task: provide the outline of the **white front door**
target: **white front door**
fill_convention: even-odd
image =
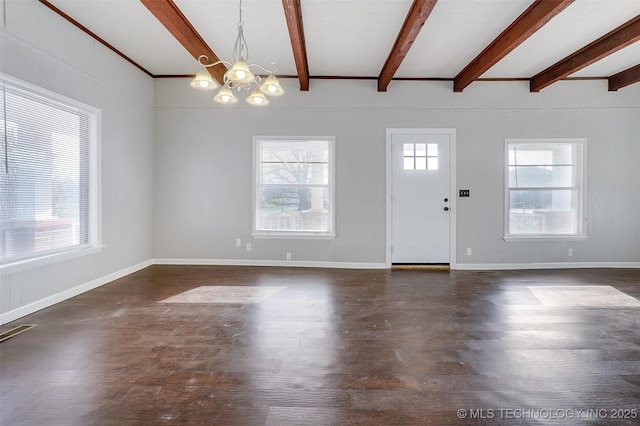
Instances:
[[[391,264],[450,264],[450,235],[452,200],[451,193],[450,156],[452,129],[402,129],[402,132],[390,131],[391,145],[391,169],[392,173],[391,192]]]

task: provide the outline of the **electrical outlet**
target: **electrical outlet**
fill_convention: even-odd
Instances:
[[[292,258],[292,254],[289,252],[287,252],[286,255],[286,260],[291,260]]]
[[[569,257],[573,256],[573,250],[574,249],[570,248],[568,250],[568,255]]]
[[[472,248],[467,248],[466,251],[467,256],[471,256],[472,254]]]
[[[240,238],[237,238],[236,241],[236,245],[237,247],[241,247],[242,243]]]
[[[251,243],[247,243],[246,246],[246,251],[250,252],[252,249]]]

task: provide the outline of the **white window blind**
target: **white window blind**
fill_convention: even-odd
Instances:
[[[506,194],[507,216],[506,237],[584,237],[583,213],[584,209],[584,151],[585,139],[558,139],[556,140],[507,140],[507,190]]]
[[[12,263],[90,247],[95,241],[95,203],[95,170],[91,160],[96,148],[96,112],[56,98],[50,93],[2,79],[0,83],[0,204],[0,263],[4,265]]]
[[[332,137],[300,138],[255,137],[255,169],[256,183],[254,209],[254,235],[301,236],[325,236],[334,237],[334,208],[333,147],[334,141]]]

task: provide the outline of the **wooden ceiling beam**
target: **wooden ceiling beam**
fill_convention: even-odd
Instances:
[[[211,49],[186,17],[172,0],[139,0],[160,22],[185,48],[196,60],[202,55],[206,55],[210,64],[220,60],[213,50]],[[217,80],[220,85],[224,84],[224,75],[227,70],[226,66],[222,64],[215,65],[217,66],[207,68],[212,77]]]
[[[633,67],[618,73],[608,78],[608,91],[615,91],[628,85],[640,82],[640,64]]]
[[[527,39],[568,6],[576,0],[536,0],[489,45],[454,78],[454,92],[460,92]]]
[[[418,35],[422,27],[431,13],[438,0],[414,0],[396,39],[396,40],[378,78],[378,92],[386,92],[388,85],[392,79]]]
[[[640,40],[640,14],[634,18],[586,46],[563,59],[530,79],[530,92],[538,92],[542,89],[574,73],[587,66]]]
[[[299,0],[282,0],[285,15],[293,53],[297,71],[301,91],[309,91],[309,72],[304,31],[303,26],[301,5]]]

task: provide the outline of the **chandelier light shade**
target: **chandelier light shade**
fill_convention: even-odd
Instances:
[[[197,73],[195,77],[190,84],[194,89],[206,91],[214,90],[219,87],[218,83],[214,80],[209,73],[206,68],[204,68]]]
[[[240,59],[234,63],[231,69],[225,73],[225,78],[233,83],[238,86],[244,84],[252,84],[255,80],[255,75],[251,72],[247,63]]]
[[[232,91],[229,87],[225,85],[219,91],[214,98],[214,101],[221,104],[233,104],[237,103],[238,99],[234,95]]]
[[[260,90],[267,95],[272,96],[279,96],[284,94],[284,89],[280,85],[278,79],[273,75],[269,75],[266,79],[264,83],[260,86]]]
[[[257,88],[250,94],[250,95],[246,100],[249,104],[257,106],[265,106],[269,104],[269,101],[263,93]]]
[[[284,90],[280,84],[275,74],[278,68],[276,61],[270,63],[270,68],[266,68],[258,64],[248,64],[248,49],[243,33],[242,8],[242,0],[239,0],[239,10],[238,33],[233,52],[233,63],[222,60],[212,63],[208,63],[209,59],[206,55],[201,55],[197,61],[204,67],[195,77],[189,85],[198,90],[215,90],[220,86],[212,78],[207,68],[220,64],[230,67],[223,77],[224,83],[214,98],[215,102],[227,105],[236,103],[238,99],[233,92],[251,91],[250,95],[246,98],[246,102],[255,106],[265,106],[269,104],[268,96],[279,96],[284,94]],[[267,74],[264,81],[259,72]]]

